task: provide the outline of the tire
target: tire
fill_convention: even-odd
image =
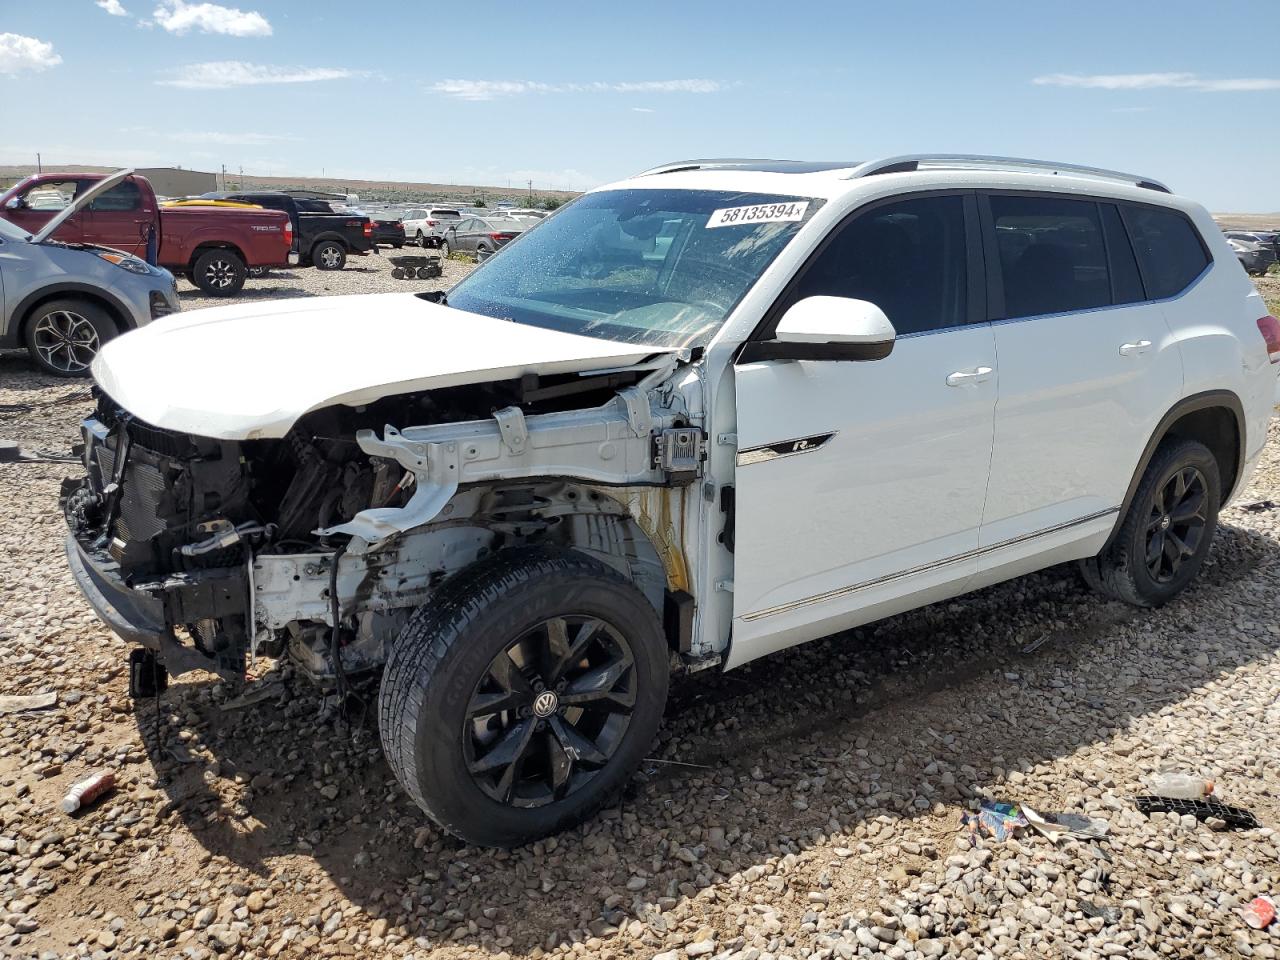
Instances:
[[[83,377],[88,375],[90,364],[103,344],[118,334],[116,323],[105,309],[92,302],[75,297],[49,301],[39,306],[27,318],[24,336],[28,352],[41,371],[59,377]]]
[[[318,243],[312,248],[311,258],[317,269],[330,271],[344,269],[347,257],[346,249],[341,243],[331,240],[325,240]]]
[[[414,240],[415,245],[421,248],[425,248],[426,244],[424,235],[422,231],[418,230],[415,235]]]
[[[403,248],[404,244],[403,242],[394,242],[392,245],[394,249],[399,250]]]
[[[481,263],[490,256],[490,251],[483,245],[478,245],[476,251],[475,259],[477,264]]]
[[[198,256],[192,268],[193,283],[207,295],[217,297],[227,297],[234,296],[243,288],[247,275],[247,269],[243,260],[235,251],[222,248],[208,249]]]
[[[391,270],[391,275],[393,279],[401,280],[405,278],[405,270],[400,267],[396,267]]]
[[[1221,503],[1221,480],[1216,459],[1206,446],[1194,440],[1169,438],[1158,447],[1139,484],[1127,514],[1109,546],[1095,559],[1104,594],[1139,607],[1158,607],[1168,602],[1194,579],[1210,549]]]
[[[442,257],[447,259],[451,254],[451,248],[447,239],[441,241],[439,249]]]
[[[402,631],[388,659],[379,694],[379,732],[390,767],[415,803],[444,830],[474,845],[508,847],[526,843],[586,820],[622,788],[653,742],[666,701],[668,682],[667,645],[655,610],[635,586],[611,568],[573,551],[526,548],[506,551],[449,579]],[[507,766],[492,755],[506,756],[502,743],[524,743],[528,756]],[[594,706],[563,705],[558,698],[572,696],[576,683]],[[584,691],[597,689],[601,671],[611,671],[607,696]],[[484,699],[512,704],[501,712],[484,711]],[[570,638],[584,643],[574,664],[566,646]],[[584,642],[584,627],[597,624]]]

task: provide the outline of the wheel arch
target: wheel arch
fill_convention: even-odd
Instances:
[[[1203,443],[1213,454],[1218,464],[1222,485],[1224,505],[1231,498],[1245,462],[1245,420],[1242,403],[1234,391],[1216,390],[1192,395],[1179,401],[1162,418],[1144,448],[1119,509],[1117,524],[1107,542],[1108,547],[1120,528],[1151,460],[1161,443],[1168,438],[1190,439]]]
[[[347,240],[342,234],[336,232],[328,231],[319,234],[312,239],[308,249],[308,256],[312,256],[317,246],[322,243],[330,241],[335,242],[342,246],[345,251],[351,252],[351,247]]]
[[[15,308],[13,315],[19,318],[14,330],[14,342],[18,344],[25,343],[27,325],[40,307],[49,301],[67,298],[74,298],[86,300],[106,310],[121,333],[137,328],[133,314],[122,301],[104,289],[86,284],[74,282],[61,282],[29,293]]]
[[[187,263],[187,270],[194,270],[196,262],[203,254],[211,250],[218,249],[227,250],[237,255],[246,266],[248,266],[248,259],[243,251],[235,244],[227,241],[218,240],[214,241],[203,241],[193,248]]]

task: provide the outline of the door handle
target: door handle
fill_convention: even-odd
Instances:
[[[988,366],[981,366],[969,371],[960,371],[954,372],[947,376],[946,380],[947,386],[958,387],[973,385],[990,380],[994,372],[993,368]]]
[[[1121,344],[1119,348],[1119,354],[1123,356],[1133,356],[1145,353],[1149,350],[1152,344],[1151,341],[1145,339],[1134,342]]]

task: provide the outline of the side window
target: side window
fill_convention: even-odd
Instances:
[[[1140,302],[1146,299],[1134,252],[1117,207],[1110,203],[1100,203],[1112,287],[1112,301],[1116,304],[1127,304]]]
[[[21,195],[27,209],[34,211],[49,212],[59,211],[71,204],[75,197],[80,183],[74,180],[67,181],[45,181],[30,188]]]
[[[90,202],[89,209],[93,211],[104,212],[123,212],[137,210],[141,205],[141,191],[135,182],[126,180],[110,188]]]
[[[794,299],[822,295],[861,299],[875,303],[883,310],[900,336],[964,324],[967,318],[967,280],[968,262],[965,235],[964,199],[960,196],[938,196],[898,201],[874,207],[843,226],[801,278]]]
[[[1055,197],[992,195],[990,201],[1003,280],[1006,318],[1013,319],[1107,306],[1112,303],[1111,284],[1100,216],[1097,202]]]
[[[1187,218],[1177,211],[1126,203],[1123,211],[1143,275],[1149,298],[1156,299],[1170,297],[1180,293],[1193,283],[1209,264],[1209,258],[1195,228]]]

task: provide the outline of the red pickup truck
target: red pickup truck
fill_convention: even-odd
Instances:
[[[287,266],[293,242],[293,227],[287,214],[274,210],[208,206],[160,206],[149,182],[144,177],[128,174],[59,226],[53,236],[55,240],[98,244],[128,252],[186,277],[209,296],[234,296],[243,286],[249,268]],[[0,217],[34,234],[84,190],[104,177],[93,173],[49,173],[29,177],[0,195]]]

